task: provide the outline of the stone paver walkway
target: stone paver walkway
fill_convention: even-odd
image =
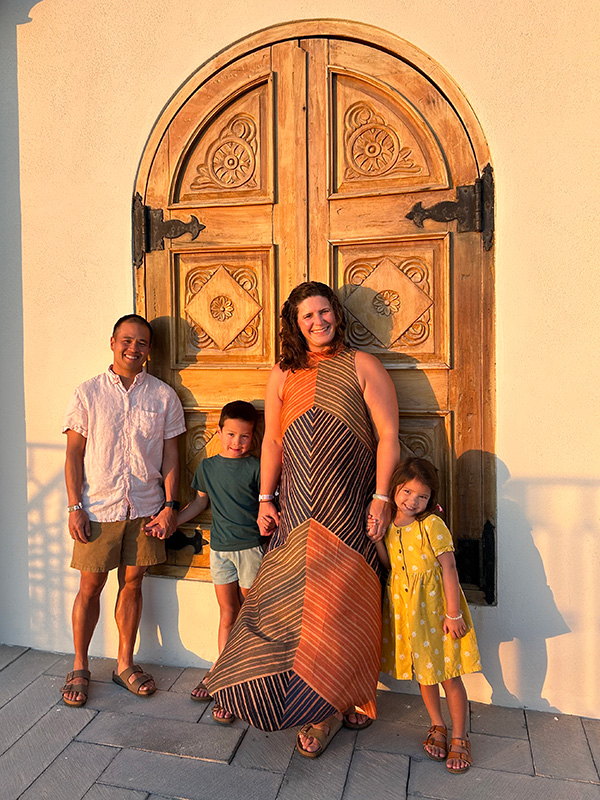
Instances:
[[[231,726],[217,725],[211,718],[210,705],[191,702],[188,694],[204,674],[202,670],[149,665],[159,688],[151,698],[138,698],[110,681],[115,662],[93,658],[90,694],[87,706],[77,709],[64,706],[58,692],[71,665],[71,656],[0,645],[0,797],[4,800],[232,800],[410,800],[418,798],[458,800],[600,800],[600,720],[470,703],[470,729],[475,765],[466,775],[450,775],[443,765],[425,758],[421,744],[428,722],[419,697],[382,691],[379,702],[379,719],[365,731],[341,730],[321,759],[307,760],[295,753],[295,730],[265,734],[238,720]]]

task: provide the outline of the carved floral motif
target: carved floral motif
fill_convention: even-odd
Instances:
[[[258,280],[256,274],[250,269],[245,267],[239,268],[220,265],[216,267],[197,267],[187,272],[185,284],[185,318],[188,323],[188,341],[191,348],[196,350],[215,349],[223,351],[235,348],[249,348],[258,342],[262,308],[258,296]]]
[[[432,317],[431,312],[432,300],[428,266],[423,260],[415,256],[396,262],[387,257],[372,262],[361,259],[351,263],[345,271],[344,280],[346,284],[358,287],[346,298],[345,305],[352,315],[348,324],[348,333],[350,342],[362,348],[367,345],[394,350],[418,346],[425,342],[431,334]]]
[[[213,299],[210,305],[210,314],[216,319],[220,321],[224,321],[231,318],[233,315],[235,310],[235,306],[230,298],[224,295],[220,295]]]
[[[385,316],[389,316],[398,312],[400,308],[400,298],[397,292],[390,290],[386,290],[378,293],[373,299],[373,307],[378,314]]]
[[[257,138],[257,126],[255,120],[247,114],[237,114],[220,133],[217,139],[211,143],[207,150],[205,163],[196,167],[198,174],[191,184],[191,190],[197,190],[211,188],[226,189],[253,188],[257,186],[256,173],[258,143]]]
[[[412,157],[412,149],[403,146],[398,134],[372,106],[364,102],[352,104],[346,112],[344,124],[345,158],[346,162],[345,179],[352,180],[403,175],[414,175],[423,172],[423,167],[415,163]]]

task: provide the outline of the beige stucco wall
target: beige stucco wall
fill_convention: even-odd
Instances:
[[[600,717],[600,685],[597,679],[599,612],[595,589],[600,561],[600,468],[598,427],[597,330],[594,298],[600,295],[594,196],[598,185],[598,6],[590,1],[532,3],[475,1],[463,6],[444,0],[351,0],[265,0],[260,4],[189,0],[106,0],[93,4],[75,0],[9,1],[0,6],[3,190],[0,194],[4,328],[2,406],[6,417],[2,461],[2,559],[0,569],[0,641],[59,651],[71,651],[70,612],[78,577],[68,567],[61,418],[72,387],[108,366],[108,339],[114,318],[133,308],[130,248],[130,199],[139,160],[151,128],[169,97],[199,65],[228,44],[265,26],[293,19],[325,17],[348,18],[385,28],[414,44],[442,65],[462,89],[477,114],[490,146],[497,183],[497,453],[499,460],[498,607],[474,610],[487,675],[468,678],[471,698]],[[145,582],[146,607],[140,635],[140,660],[202,665],[216,657],[216,606],[211,585],[152,578]],[[92,652],[113,656],[116,642],[112,611],[115,587],[111,580]]]

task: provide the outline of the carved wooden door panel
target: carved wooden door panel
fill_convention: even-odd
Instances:
[[[482,346],[487,298],[484,278],[485,257],[479,233],[456,233],[456,222],[426,221],[421,229],[406,216],[418,201],[427,206],[456,199],[456,186],[474,183],[480,169],[460,117],[431,79],[382,48],[340,37],[320,37],[273,42],[229,62],[200,84],[173,115],[155,151],[142,198],[145,206],[163,210],[164,218],[188,221],[193,215],[206,227],[192,240],[190,234],[164,241],[164,249],[146,252],[144,268],[138,271],[138,306],[159,329],[150,369],[177,389],[186,410],[187,428],[181,496],[186,499],[197,462],[217,449],[214,435],[220,407],[229,400],[243,398],[262,406],[266,378],[277,357],[278,309],[293,286],[309,277],[335,287],[347,311],[351,344],[376,354],[390,371],[399,395],[403,451],[429,457],[443,473],[442,502],[457,535],[478,539],[493,502],[481,455],[493,430],[484,410],[488,391]],[[172,542],[167,573],[203,577],[208,552],[192,526]],[[466,465],[458,492],[457,463]],[[208,517],[198,530],[208,540]]]

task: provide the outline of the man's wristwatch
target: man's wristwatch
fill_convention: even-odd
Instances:
[[[81,502],[71,505],[67,506],[67,509],[68,513],[75,512],[73,511],[83,510],[83,506]]]
[[[180,509],[180,502],[175,500],[173,500],[165,502],[164,506],[170,508],[171,508],[175,511],[179,511]]]

